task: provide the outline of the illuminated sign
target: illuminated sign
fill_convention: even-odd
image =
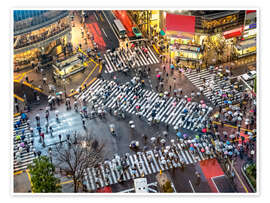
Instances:
[[[215,20],[210,21],[204,20],[203,19],[202,24],[203,28],[207,28],[210,29],[218,26],[223,25],[234,22],[237,20],[237,15],[232,15],[230,16],[229,16]]]
[[[243,31],[243,27],[239,27],[241,28],[237,28],[229,31],[224,32],[223,35],[226,39],[234,37],[242,36],[241,35]]]
[[[249,29],[256,28],[256,23],[249,25]]]

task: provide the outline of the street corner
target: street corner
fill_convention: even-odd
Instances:
[[[31,193],[31,183],[29,179],[29,174],[25,171],[18,171],[20,172],[15,172],[13,176],[14,176],[13,179],[14,180],[13,185],[13,192],[16,193]]]

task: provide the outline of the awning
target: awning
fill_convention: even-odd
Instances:
[[[173,14],[166,13],[166,29],[168,30],[179,31],[193,33],[195,32],[195,16],[188,16]]]

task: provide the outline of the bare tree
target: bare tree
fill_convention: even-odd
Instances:
[[[78,135],[76,134],[65,143],[56,145],[53,151],[53,157],[56,167],[63,171],[68,175],[72,176],[74,187],[74,193],[78,192],[79,187],[83,182],[85,172],[87,168],[95,167],[99,163],[103,161],[104,153],[104,143],[102,143],[88,134],[86,136]]]

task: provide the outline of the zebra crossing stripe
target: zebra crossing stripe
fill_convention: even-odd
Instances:
[[[182,126],[185,128],[186,125],[185,125],[188,120],[191,116],[193,112],[192,112],[195,107],[195,103],[191,103],[189,109],[189,111],[184,121],[181,125]]]
[[[128,157],[129,157],[129,154],[125,154],[127,155],[127,157],[126,161],[129,167],[128,166],[129,173],[130,173],[132,178],[133,178],[133,174],[132,176],[133,172],[132,174],[131,164]]]
[[[118,179],[115,174],[114,171],[114,170],[110,161],[107,161],[107,162],[109,166],[109,170],[110,168],[111,173],[110,173],[112,176],[113,181],[115,184],[119,182],[118,181],[117,179]]]
[[[93,174],[96,179],[96,183],[100,183],[96,186],[100,186],[96,188],[102,187],[101,188],[105,187],[104,186],[104,185],[103,181],[101,177],[97,177],[97,172],[96,174],[95,168],[92,168],[92,170]]]
[[[152,159],[154,163],[157,170],[158,171],[160,171],[160,168],[157,162],[154,154],[153,151],[149,151],[146,153],[150,153],[152,157]]]
[[[170,124],[174,121],[177,115],[178,110],[181,110],[177,108],[180,106],[181,106],[182,103],[180,101],[174,108],[173,103],[175,100],[174,98],[173,102],[168,105],[170,107],[167,113],[168,115],[169,113],[169,115],[164,122]]]
[[[159,61],[156,56],[153,52],[152,50],[148,45],[147,47],[150,53],[151,56],[152,54],[152,56],[156,62],[157,63],[159,63]]]
[[[145,164],[148,162],[144,162],[142,155],[142,153],[140,152],[138,153],[137,154],[139,159],[142,164],[142,165],[144,172],[145,175],[148,175],[148,173],[147,169],[150,170],[150,174],[149,172],[150,175],[151,171],[148,165]]]
[[[159,153],[160,159],[159,157],[160,163],[163,167],[164,165],[165,170],[168,170],[167,162],[164,164],[162,164],[161,160],[162,156],[164,158],[163,154],[162,154],[161,150],[158,150],[158,155]]]
[[[159,165],[162,171],[164,171],[164,168],[162,164],[161,163],[160,156],[159,158],[159,153],[157,152],[155,152],[154,155],[155,158],[157,158],[157,162]]]
[[[135,162],[133,160],[132,155],[130,155],[128,156],[131,162],[132,166],[133,167],[137,168]],[[135,177],[139,177],[139,174],[137,169],[135,172]]]
[[[105,173],[105,170],[102,164],[101,163],[101,168],[103,176],[106,181],[104,181],[106,185],[107,186],[113,184],[113,182],[109,174],[108,175],[106,171]],[[109,182],[110,183],[107,182],[106,177],[108,178]]]
[[[185,164],[189,164],[189,163],[185,154],[183,151],[183,150],[179,143],[177,143],[178,148],[179,148],[183,158],[185,159],[183,160],[187,163]]]
[[[166,111],[166,109],[167,109],[169,105],[167,105],[163,104],[162,109],[161,107],[156,116],[159,118],[163,116],[163,115]],[[172,101],[174,101],[175,98],[171,97],[167,100],[167,104],[168,103]]]
[[[126,181],[127,180],[124,172],[121,166],[120,174],[123,174],[123,180]],[[117,163],[120,167],[121,165],[121,163],[119,159],[115,159],[117,160]],[[119,177],[120,177],[120,176],[119,175]]]
[[[137,168],[139,172],[139,174],[142,178],[142,176],[144,172],[143,168],[141,167],[140,166],[139,162],[137,158],[136,154],[133,154],[134,160],[135,165],[137,165]]]
[[[152,173],[151,168],[150,168],[147,160],[144,153],[143,152],[141,153],[142,161],[144,161],[145,164],[149,174],[151,174]],[[155,173],[154,169],[153,172],[154,173]]]
[[[93,179],[90,169],[91,168],[87,168],[87,173],[90,180],[91,186],[91,190],[95,190],[96,186]]]
[[[183,155],[182,157],[177,149],[177,147],[174,143],[175,150],[174,150],[178,156],[181,163],[182,162],[184,161]]]
[[[86,171],[84,171],[84,178],[86,182],[87,189],[90,190],[92,189],[89,182],[89,177]]]
[[[151,115],[151,111],[155,103],[156,102],[151,102],[154,101],[155,101],[158,96],[159,95],[154,92],[151,93],[150,91],[150,93],[151,97],[150,95],[151,101],[150,108],[145,112],[143,114],[144,117],[147,117],[148,114],[148,116]]]
[[[150,65],[152,63],[148,61],[147,60],[142,51],[140,47],[139,49],[139,53],[140,52],[142,57],[146,62],[145,66],[146,65]]]
[[[184,102],[187,102],[183,99],[181,99],[180,103],[179,101],[180,105],[179,103],[180,106],[176,112],[176,116],[171,122],[170,121],[171,125],[175,126],[178,122],[179,124],[180,118],[181,120],[182,113],[181,113],[182,111],[185,107],[186,103]]]
[[[155,173],[159,171],[154,167],[153,160],[153,159],[149,162],[151,163],[149,163],[152,169],[153,173]],[[143,153],[143,155],[144,159],[149,160],[145,157],[148,156],[150,155],[152,159],[152,156],[152,155],[146,152],[147,153]],[[147,162],[148,164],[148,161]],[[149,169],[149,171],[150,171],[150,170]],[[151,174],[151,173],[150,172],[150,174]]]
[[[110,60],[108,60],[107,54],[104,54],[104,55],[106,62],[106,66],[107,70],[109,73],[113,72],[113,70]]]

